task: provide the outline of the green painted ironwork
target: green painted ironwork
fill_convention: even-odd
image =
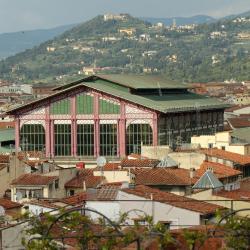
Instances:
[[[61,100],[57,102],[51,104],[51,106],[50,110],[51,114],[56,114],[54,115],[58,114],[60,115],[63,114],[70,114],[70,101],[67,97],[66,99]]]
[[[120,106],[121,105],[117,104],[110,102],[107,101],[102,99],[99,99],[99,106],[100,114],[119,114],[120,112]]]
[[[93,96],[88,95],[85,93],[83,93],[76,96],[76,106],[77,114],[93,114]]]

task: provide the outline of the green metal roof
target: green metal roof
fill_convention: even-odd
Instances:
[[[241,128],[233,130],[232,135],[232,137],[234,137],[241,141],[245,142],[246,143],[250,143],[250,127],[244,127],[246,128]]]
[[[14,151],[13,148],[7,147],[1,147],[0,145],[0,153],[5,154],[6,153],[10,153]]]
[[[15,140],[15,132],[13,128],[9,128],[11,129],[1,129],[0,132],[0,142],[9,141]]]
[[[158,89],[156,88],[163,89],[186,89],[191,87],[186,84],[182,84],[178,82],[172,81],[167,79],[162,76],[156,75],[132,75],[116,74],[113,74],[109,75],[97,75],[100,79],[104,79],[123,86],[135,89]]]
[[[153,95],[139,95],[131,94],[126,87],[118,86],[114,84],[107,82],[107,81],[99,79],[91,82],[83,82],[82,84],[90,88],[110,94],[143,106],[160,112],[166,113],[187,111],[194,110],[199,109],[197,110],[209,109],[224,108],[228,106],[221,102],[216,99],[210,98],[192,93],[191,92],[175,94]]]
[[[58,88],[55,90],[61,90],[49,96],[15,108],[7,111],[8,114],[12,114],[17,111],[25,107],[33,104],[39,102],[50,99],[63,93],[69,92],[75,88],[85,86],[90,88],[128,101],[159,112],[166,113],[172,113],[190,111],[200,110],[215,109],[224,109],[230,106],[215,99],[200,95],[195,94],[191,92],[185,91],[180,90],[179,93],[167,93],[161,94],[161,93],[149,95],[144,94],[132,94],[130,91],[130,87],[108,80],[96,76],[92,76],[80,80],[76,82],[71,83]],[[141,80],[143,78],[139,77]],[[146,86],[149,82],[145,84]]]
[[[101,75],[95,75],[89,76],[77,81],[57,87],[53,90],[60,90],[77,85],[80,83],[89,81],[91,82],[98,79],[108,81],[124,87],[135,89],[185,89],[192,88],[192,86],[174,81],[169,80],[164,77],[160,75],[135,75],[131,74],[127,75],[123,74],[116,74],[104,75],[99,74]]]
[[[207,170],[200,178],[195,184],[193,187],[193,189],[214,189],[218,188],[223,187],[223,185],[212,172],[213,171]]]

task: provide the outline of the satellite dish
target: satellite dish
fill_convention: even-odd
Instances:
[[[29,166],[25,166],[24,171],[26,174],[32,173],[31,172],[31,168]]]
[[[22,198],[22,193],[21,192],[17,192],[16,195],[16,201],[20,201]]]
[[[101,156],[97,158],[97,166],[99,167],[103,167],[106,163],[107,161],[105,157]]]
[[[3,206],[0,206],[0,216],[4,216],[5,214],[5,210]]]

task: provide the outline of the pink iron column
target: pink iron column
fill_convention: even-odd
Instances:
[[[77,154],[77,129],[76,112],[76,96],[72,96],[70,100],[71,100],[71,154],[72,156],[76,156]]]
[[[17,153],[20,146],[20,119],[18,116],[15,120],[15,149]]]
[[[55,152],[54,139],[54,120],[51,120],[50,123],[50,149],[51,157],[53,158],[55,156]]]
[[[99,111],[99,97],[97,93],[94,93],[94,152],[96,157],[98,157],[100,154],[100,128]]]
[[[158,118],[157,113],[154,113],[153,118],[153,146],[157,146],[158,144]]]
[[[120,157],[125,157],[126,153],[126,120],[125,107],[125,103],[122,101],[120,105],[120,112],[119,129],[119,150],[118,152]]]
[[[51,155],[51,146],[50,148],[51,142],[51,132],[50,121],[50,117],[49,106],[46,106],[45,109],[45,154],[47,158],[48,156],[48,159]]]

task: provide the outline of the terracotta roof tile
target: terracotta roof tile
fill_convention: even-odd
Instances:
[[[49,162],[48,161],[38,160],[27,160],[23,162],[29,166],[34,167],[36,167],[38,165],[39,165],[45,162]]]
[[[245,200],[249,202],[250,202],[250,191],[244,191],[240,189],[239,190],[235,190],[229,191],[223,190],[215,193],[217,194],[214,195],[219,196],[230,199],[237,200]]]
[[[9,209],[13,209],[22,207],[22,204],[15,202],[12,201],[8,199],[2,198],[0,198],[0,207],[1,205],[4,209],[8,210]]]
[[[151,185],[185,185],[183,186],[194,184],[194,180],[190,180],[190,171],[187,169],[178,168],[176,169],[164,168],[142,169],[137,168],[137,169],[130,171],[135,174],[135,182],[138,186],[138,184]]]
[[[193,211],[198,212],[204,215],[210,214],[214,214],[218,209],[222,209],[222,207],[217,205],[207,203],[182,196],[177,195],[154,188],[151,188],[143,185],[139,185],[134,188],[126,189],[122,189],[121,191],[148,199],[153,199],[155,201],[168,204],[177,207]]]
[[[226,109],[225,108],[225,112],[231,112],[245,108],[250,106],[249,104],[247,105],[237,105],[230,107]]]
[[[241,118],[228,118],[228,120],[232,127],[236,128],[249,127],[250,125],[250,121],[248,119],[240,117]]]
[[[18,153],[18,159],[20,160],[24,160],[26,158],[41,158],[43,155],[44,154],[40,151],[22,151]]]
[[[58,179],[58,176],[47,176],[36,174],[25,174],[23,175],[22,175],[16,179],[12,181],[11,185],[23,185],[27,186],[42,185],[47,185],[53,182],[53,181]]]
[[[101,168],[102,167],[97,167],[93,170],[100,170],[102,169],[104,171],[110,171],[119,170],[121,169],[120,164],[121,163],[107,163]]]
[[[245,178],[241,180],[240,185],[241,190],[248,191],[250,190],[250,177],[246,178]]]
[[[83,183],[85,180],[86,188],[95,188],[105,180],[105,178],[101,176],[94,176],[93,174],[93,170],[91,169],[86,169],[79,171],[76,177],[72,178],[72,179],[65,183],[65,188],[83,188]]]
[[[8,155],[0,154],[0,163],[9,163],[10,157],[10,155]]]
[[[126,159],[128,158],[121,160],[121,167],[124,168],[152,168],[157,166],[160,162],[159,160],[151,159]]]
[[[139,154],[132,153],[126,157],[128,158],[126,159],[148,159],[148,157],[143,156]]]
[[[81,192],[83,193],[79,193],[75,195],[63,198],[61,201],[64,203],[68,204],[69,205],[78,205],[86,201],[87,197],[87,193],[85,192]]]
[[[204,149],[200,151],[206,154],[206,155],[211,156],[222,159],[228,160],[239,164],[244,165],[250,164],[250,156],[243,155],[226,151],[224,150],[213,148],[211,149]]]
[[[233,169],[233,168],[223,164],[212,162],[204,161],[198,170],[196,170],[195,177],[200,177],[205,173],[208,168],[212,168],[213,170],[213,174],[219,179],[227,178],[228,177],[241,175],[242,173],[241,171]]]
[[[99,190],[98,190],[96,198],[98,200],[115,200],[117,196],[118,192],[118,191],[120,188],[120,186],[105,186],[103,187]]]

